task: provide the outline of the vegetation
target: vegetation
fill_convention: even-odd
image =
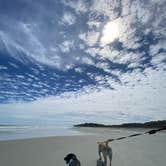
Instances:
[[[101,127],[116,128],[159,128],[166,127],[166,120],[160,120],[156,121],[152,121],[143,123],[126,123],[118,125],[108,125],[93,123],[86,123],[75,125],[73,126],[76,127]]]

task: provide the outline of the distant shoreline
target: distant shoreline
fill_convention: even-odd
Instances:
[[[157,121],[151,121],[143,123],[127,123],[116,125],[109,125],[94,123],[85,123],[74,125],[74,127],[96,127],[100,128],[98,127],[111,128],[161,128],[166,127],[166,120],[159,120]]]

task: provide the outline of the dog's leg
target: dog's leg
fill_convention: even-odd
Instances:
[[[109,155],[110,165],[111,166],[112,159],[112,155],[111,158]]]
[[[112,158],[112,149],[110,147],[108,151],[108,155],[110,162],[110,166],[111,166]]]
[[[104,160],[104,162],[105,166],[107,166],[107,155],[103,154]]]
[[[100,160],[102,160],[101,153],[100,149],[99,151],[98,149],[99,159]]]

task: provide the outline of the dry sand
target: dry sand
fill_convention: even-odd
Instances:
[[[45,138],[37,138],[20,140],[6,141],[0,141],[0,166],[65,166],[64,157],[67,153],[72,152],[76,154],[81,162],[81,166],[96,166],[96,162],[98,158],[97,147],[96,141],[100,141],[104,140],[108,138],[115,138],[119,136],[125,136],[134,133],[141,132],[139,131],[123,130],[117,129],[113,130],[101,128],[100,129],[90,128],[85,129],[78,129],[86,135],[80,136],[61,136]],[[162,132],[155,135],[146,135],[119,141],[115,142],[111,144],[113,151],[113,158],[112,165],[115,166],[164,166],[166,162],[166,133]]]

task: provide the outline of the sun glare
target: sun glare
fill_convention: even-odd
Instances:
[[[104,46],[112,42],[117,38],[118,38],[119,34],[119,30],[118,23],[115,22],[115,21],[111,21],[109,22],[104,26],[101,39],[100,38],[100,42],[101,46]]]

